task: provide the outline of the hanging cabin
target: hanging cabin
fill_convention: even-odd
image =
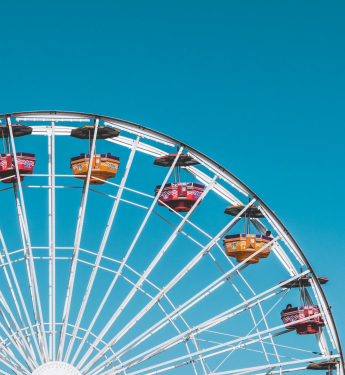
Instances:
[[[197,161],[187,154],[181,154],[175,166],[174,173],[174,182],[165,185],[159,198],[158,203],[161,206],[168,206],[171,212],[173,210],[177,212],[187,212],[191,209],[205,189],[204,185],[192,182],[180,182],[180,168],[199,164]],[[170,154],[155,158],[154,165],[165,167],[171,167],[176,157],[176,154]],[[162,185],[155,186],[155,196],[157,195]]]
[[[244,219],[244,233],[226,235],[223,240],[223,245],[228,256],[235,258],[238,263],[242,262],[259,250],[273,239],[269,236],[271,235],[250,234],[250,220],[253,218],[262,218],[264,217],[257,206],[250,206],[240,217]],[[271,244],[269,247],[263,250],[246,262],[248,264],[254,264],[258,263],[260,259],[266,258],[269,256],[272,246]],[[245,206],[243,205],[233,206],[227,207],[224,213],[233,216],[237,216],[242,211]]]
[[[312,363],[309,365],[308,365],[307,369],[314,370],[324,370],[322,371],[328,370],[328,375],[332,375],[333,370],[336,370],[339,365],[339,363],[338,359],[331,359],[333,360],[328,360],[320,362]]]
[[[111,155],[111,153],[103,154],[97,154],[96,147],[91,165],[92,171],[91,169],[90,184],[93,185],[99,185],[104,184],[107,180],[115,177],[119,168],[120,158],[116,156]],[[92,144],[95,128],[94,126],[83,126],[83,127],[72,129],[70,136],[72,137],[85,140],[89,140],[89,150],[88,154],[82,153],[79,156],[71,157],[70,167],[74,174],[75,178],[83,180],[84,182],[87,180],[87,176],[90,163],[90,157]],[[99,126],[97,130],[97,137],[96,142],[100,139],[105,139],[117,137],[121,131],[113,128],[103,126]]]
[[[0,125],[0,137],[3,141],[3,152],[0,156],[0,178],[3,183],[16,183],[17,179],[16,172],[14,156],[11,150],[10,134],[8,125]],[[35,154],[23,152],[16,152],[17,163],[20,176],[20,180],[23,181],[24,177],[23,175],[28,175],[33,173],[34,166],[36,161]],[[19,124],[11,125],[14,138],[29,135],[33,132],[31,127]]]
[[[303,277],[298,280],[296,280],[292,283],[283,285],[284,287],[295,288],[299,288],[300,292],[301,306],[288,308],[281,311],[281,319],[288,330],[295,330],[297,334],[301,335],[314,334],[319,333],[321,327],[325,326],[325,323],[321,316],[317,316],[320,312],[319,306],[313,304],[312,300],[307,290],[310,285],[309,281],[311,277]],[[325,284],[329,279],[318,277],[320,283]]]

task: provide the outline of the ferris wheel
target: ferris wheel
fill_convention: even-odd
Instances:
[[[342,351],[337,329],[322,285],[328,282],[327,275],[316,275],[301,249],[275,213],[247,186],[227,170],[200,152],[168,136],[140,125],[110,117],[74,112],[36,111],[0,115],[1,161],[0,170],[2,213],[0,220],[0,374],[71,375],[141,375],[168,374],[213,375],[275,374],[314,370],[344,375]]]

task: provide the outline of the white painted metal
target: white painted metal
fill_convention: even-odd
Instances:
[[[273,292],[280,286],[276,286],[271,288],[257,296],[245,301],[215,317],[196,326],[186,331],[180,335],[175,337],[160,345],[151,349],[147,353],[162,346],[167,346],[173,343],[177,343],[183,339],[183,337],[189,337],[194,331],[196,332],[209,331],[209,328],[219,324],[245,311],[259,303],[267,300],[282,292],[283,289],[278,290],[278,292]],[[154,332],[161,328],[163,324],[168,324],[163,322],[165,319],[157,323],[147,331],[121,349],[121,351],[114,354],[114,356],[120,356],[125,350],[128,351],[128,349],[137,339],[143,341],[151,335],[150,331],[154,328]],[[294,277],[284,283],[297,279],[297,277]],[[172,320],[176,319],[176,315],[175,317],[171,317]],[[184,310],[179,308],[182,314]],[[145,352],[141,354],[147,354]],[[300,276],[304,274],[298,275]],[[307,272],[303,273],[306,274]],[[264,297],[261,299],[259,298]]]
[[[9,130],[14,162],[16,172],[17,184],[19,192],[20,198],[21,199],[17,200],[19,208],[21,211],[22,227],[25,237],[27,249],[27,252],[29,260],[28,265],[30,278],[32,282],[33,290],[33,306],[37,305],[38,315],[36,315],[36,308],[34,307],[35,320],[40,322],[40,333],[42,345],[42,351],[44,361],[47,361],[48,356],[48,352],[47,343],[44,326],[43,317],[39,293],[38,288],[36,275],[33,258],[32,257],[31,241],[30,239],[25,207],[18,165],[15,144],[12,130],[11,121],[8,116],[6,119]]]
[[[165,185],[183,150],[182,147],[177,154],[174,161],[167,174],[157,194],[136,235],[119,269],[119,273],[121,273],[122,269],[133,249],[138,239],[148,220],[150,215],[162,192]],[[150,267],[146,270],[130,293],[123,302],[106,325],[102,331],[93,344],[93,345],[97,345],[98,341],[101,340],[104,335],[108,330],[121,312],[128,303],[135,293],[138,287],[140,287],[148,274],[159,260],[156,258],[156,263],[152,262]],[[90,354],[92,350],[90,348],[80,361],[77,366],[77,368],[80,368]],[[110,292],[117,280],[117,275],[113,281],[108,290],[105,298],[107,298]],[[98,316],[100,309],[103,307],[105,300],[103,300],[101,305],[95,316]],[[103,354],[98,353],[98,357]],[[94,319],[92,323],[93,326]]]
[[[75,239],[72,262],[71,264],[70,273],[67,290],[64,309],[62,323],[63,323],[60,335],[57,357],[58,361],[62,360],[65,339],[72,297],[77,265],[79,250],[83,228],[86,206],[87,201],[92,168],[93,160],[95,153],[98,125],[99,127],[99,121],[97,118],[94,122],[94,132],[90,156],[89,166],[87,175],[87,179],[84,183],[77,225]]]
[[[74,342],[76,334],[77,334],[84,311],[93,285],[94,280],[96,276],[99,265],[102,258],[103,252],[107,242],[113,223],[125,185],[132,163],[139,141],[140,137],[138,136],[136,141],[134,144],[128,160],[126,168],[115,200],[113,206],[106,228],[98,253],[96,261],[91,275],[89,281],[84,297],[82,304],[80,308],[76,323],[73,332],[65,357],[64,361],[67,362],[69,358]]]
[[[0,313],[5,324],[0,323],[5,338],[0,337],[0,373],[7,374],[1,366],[17,374],[34,372],[45,375],[50,364],[58,363],[52,371],[58,371],[62,358],[73,374],[106,375],[123,373],[149,375],[176,369],[189,364],[193,374],[245,374],[264,370],[266,375],[300,370],[307,367],[285,368],[310,361],[293,358],[287,362],[282,362],[288,357],[276,351],[289,346],[276,343],[272,338],[287,334],[286,325],[270,326],[267,318],[289,291],[283,285],[304,275],[311,274],[311,287],[322,316],[326,322],[326,329],[315,336],[321,355],[313,360],[340,358],[337,374],[344,375],[341,347],[335,324],[325,296],[308,261],[291,235],[267,205],[237,178],[203,154],[165,135],[135,124],[108,117],[77,113],[48,112],[21,113],[1,116],[10,125],[10,117],[17,117],[18,121],[35,121],[52,124],[33,125],[33,136],[48,136],[48,174],[35,174],[29,177],[46,179],[47,183],[21,185],[12,131],[10,127],[12,149],[18,183],[13,188],[23,249],[8,252],[1,231],[0,239],[4,251],[0,255],[0,265],[3,269],[6,285],[10,292],[9,300],[0,292]],[[255,268],[243,262],[236,265],[225,254],[218,241],[239,221],[239,214],[215,236],[208,235],[208,230],[191,217],[198,205],[184,216],[173,210],[166,215],[155,208],[158,198],[174,167],[170,168],[157,196],[125,186],[135,151],[154,157],[165,155],[171,147],[180,146],[175,162],[184,149],[203,166],[181,168],[208,187],[198,201],[204,200],[208,192],[216,193],[226,204],[238,205],[242,204],[239,194],[253,198],[244,210],[256,201],[274,233],[275,238],[261,250],[250,256],[247,260],[271,245],[276,258],[291,279],[256,294],[244,274]],[[55,174],[55,136],[69,136],[73,127],[56,123],[95,121],[96,129],[91,152],[92,159],[98,124],[101,120],[106,125],[120,129],[125,133],[107,142],[132,150],[120,184],[104,180],[107,190],[98,187],[88,188],[92,169],[89,169],[83,190],[73,248],[55,246],[56,212],[55,189],[81,189],[81,186],[56,185],[56,178],[75,177],[71,174]],[[123,260],[105,257],[103,253],[120,201],[148,211]],[[174,231],[143,273],[137,272],[127,262],[152,212]],[[112,210],[105,228],[102,242],[97,252],[80,248],[88,191],[111,198]],[[163,287],[158,287],[148,279],[160,260],[179,234],[202,249]],[[48,246],[32,246],[22,188],[31,189],[48,188]],[[222,275],[185,300],[180,306],[175,306],[169,298],[172,288],[183,282],[185,275],[191,271],[206,254]],[[186,316],[228,283],[242,302],[196,325],[190,325]],[[247,333],[224,343],[200,337],[217,327],[219,331],[224,323],[247,312],[253,322]],[[103,271],[114,276],[95,315],[86,328],[81,327],[96,276]],[[72,304],[73,290],[78,262],[93,268],[76,321],[73,326],[68,322]],[[62,319],[62,323],[56,323],[56,290],[60,284],[55,275],[56,263],[72,260]],[[119,277],[133,287],[108,320],[102,322],[100,317]],[[110,331],[138,289],[149,300],[118,332],[109,336]],[[41,261],[48,261],[48,322],[43,319],[41,301],[35,267]],[[261,353],[267,364],[250,367],[218,371],[230,367],[237,349]],[[128,341],[119,342],[144,321],[144,317],[156,305],[165,316]],[[25,263],[28,279],[28,288],[33,310],[29,314],[14,264]],[[153,346],[147,340],[160,335],[168,325],[175,330],[175,336],[169,337]],[[265,234],[267,229],[263,221],[253,218],[251,221],[259,233]],[[169,356],[181,343],[186,355]],[[61,326],[60,339],[56,354],[55,336]],[[263,304],[277,297],[281,296],[269,309]],[[240,282],[252,294],[249,299],[240,288]],[[135,194],[132,200],[121,198],[124,192]],[[299,274],[296,268],[296,261],[305,268]],[[338,354],[329,354],[328,341]],[[209,361],[220,358],[213,370]],[[146,140],[158,142],[158,147],[151,146]],[[66,353],[63,348],[67,336],[69,340]],[[91,332],[101,323],[100,333]],[[205,245],[200,237],[204,236],[210,241]],[[276,357],[277,363],[269,363],[272,355]],[[68,251],[68,255],[61,256],[57,251]],[[83,258],[83,254],[93,257],[93,261]],[[260,345],[260,351],[253,348],[254,344]],[[303,351],[303,349],[290,347],[290,350]],[[160,352],[169,357],[160,359]],[[0,190],[5,193],[11,187]],[[181,222],[174,223],[179,216]],[[267,344],[274,350],[267,350]],[[125,275],[128,270],[132,276]],[[260,316],[254,316],[256,310]]]

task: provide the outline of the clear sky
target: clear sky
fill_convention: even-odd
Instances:
[[[179,139],[213,158],[241,179],[273,209],[298,241],[317,273],[331,279],[325,289],[336,318],[341,337],[345,339],[345,325],[342,320],[345,301],[341,287],[344,281],[344,182],[344,118],[345,3],[341,1],[235,1],[231,0],[195,1],[134,1],[1,1],[0,45],[1,49],[0,82],[0,113],[29,110],[69,110],[109,115],[145,125]]]

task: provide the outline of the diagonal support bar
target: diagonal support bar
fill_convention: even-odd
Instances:
[[[47,342],[45,333],[44,322],[41,305],[40,298],[37,281],[35,269],[32,252],[31,241],[29,233],[28,225],[25,206],[19,171],[15,145],[11,123],[10,117],[6,117],[7,125],[8,125],[11,142],[12,150],[16,173],[17,183],[20,198],[19,203],[21,210],[23,222],[23,228],[25,236],[29,261],[29,272],[33,285],[33,291],[36,299],[38,314],[35,318],[39,321],[40,327],[40,333],[42,345],[43,355],[44,361],[48,361],[48,353]],[[34,299],[33,301],[34,305],[35,303]]]
[[[148,312],[155,304],[158,301],[186,274],[193,268],[204,255],[208,253],[215,244],[240,220],[241,216],[248,208],[254,204],[256,200],[254,199],[246,205],[240,213],[236,216],[204,247],[163,289],[131,320],[110,342],[109,345],[112,346]],[[100,351],[81,371],[84,373],[90,369],[100,358],[99,354],[103,351]],[[140,279],[137,283],[139,287],[142,284],[143,280]],[[156,259],[152,262],[148,269],[150,270],[154,267],[150,267],[155,261]],[[147,274],[144,273],[143,276],[147,277]],[[82,361],[78,365],[78,369],[82,362]],[[186,215],[185,219],[188,218]]]
[[[97,134],[99,124],[99,120],[97,118],[94,122],[94,132],[90,157],[89,165],[86,182],[84,184],[77,224],[74,247],[67,290],[66,295],[64,308],[62,321],[62,325],[58,349],[57,358],[58,362],[62,360],[63,352],[67,329],[74,284],[79,252],[85,214],[88,195],[89,186],[91,175],[93,160],[94,159]]]
[[[105,248],[115,217],[121,198],[124,188],[134,157],[140,139],[139,135],[133,145],[126,167],[115,201],[111,212],[109,218],[102,241],[99,249],[94,267],[91,275],[89,281],[79,312],[72,335],[66,353],[64,361],[67,362],[68,360],[74,343],[86,306],[100,263],[102,258],[103,252]],[[81,347],[79,348],[75,354],[75,358],[79,353]]]

